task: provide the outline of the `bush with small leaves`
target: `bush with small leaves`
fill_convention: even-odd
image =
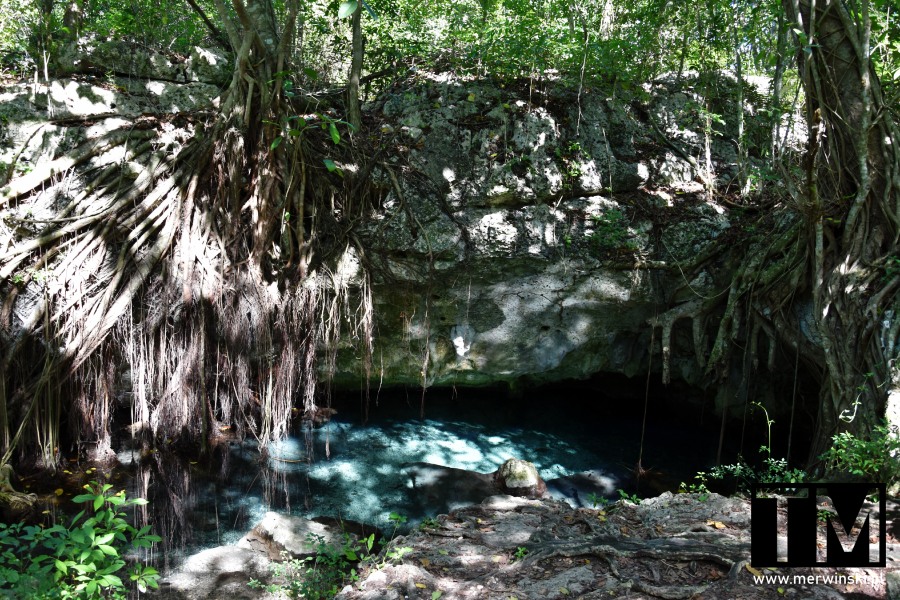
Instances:
[[[836,434],[832,437],[832,447],[820,457],[826,461],[831,472],[847,474],[854,478],[865,482],[884,483],[890,487],[900,481],[900,436],[896,428],[891,428],[886,423],[875,427],[869,439],[862,439],[847,431]]]

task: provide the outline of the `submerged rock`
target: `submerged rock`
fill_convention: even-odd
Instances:
[[[435,515],[449,512],[462,507],[479,503],[485,499],[496,494],[499,490],[491,475],[468,470],[421,462],[404,465],[403,473],[411,506],[417,514]]]

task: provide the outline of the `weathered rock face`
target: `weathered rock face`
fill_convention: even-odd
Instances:
[[[682,267],[732,231],[732,217],[708,197],[698,179],[726,186],[736,172],[735,133],[728,128],[706,140],[703,110],[728,114],[733,83],[722,77],[717,105],[696,91],[701,84],[662,79],[623,99],[592,89],[538,88],[429,75],[368,105],[368,118],[377,121],[389,147],[391,175],[377,166],[372,175],[383,196],[382,207],[357,232],[371,276],[375,321],[373,376],[384,385],[520,385],[617,373],[631,377],[646,372],[658,339],[648,321],[678,302],[721,293],[728,281],[728,264],[686,276]],[[127,45],[97,41],[95,53],[73,48],[64,58],[73,70],[95,72],[100,77],[56,80],[48,86],[10,85],[0,91],[0,115],[3,119],[0,162],[15,161],[18,174],[145,115],[189,111],[213,105],[229,61],[198,49],[189,57],[129,54]],[[708,352],[683,332],[671,347],[672,378],[705,387],[709,380],[696,356]],[[356,388],[366,372],[357,348],[345,348],[339,357],[334,378],[336,385]],[[168,126],[153,144],[157,152],[175,154],[193,134],[193,124]],[[55,214],[49,194],[46,205],[21,206],[16,219],[49,219]],[[342,263],[348,277],[359,273],[360,258],[348,255]],[[749,135],[763,126],[746,113]],[[17,305],[27,312],[29,289]]]
[[[221,86],[231,79],[233,65],[229,57],[214,50],[194,47],[188,56],[180,56],[151,49],[143,45],[127,41],[84,38],[62,50],[57,60],[56,69],[59,74],[90,74],[102,76],[122,76],[131,78],[179,83],[193,83],[198,82]]]
[[[727,268],[720,273],[700,272],[685,280],[680,268],[732,230],[726,210],[709,200],[697,178],[708,178],[704,161],[696,161],[705,145],[697,94],[668,80],[649,85],[641,95],[623,101],[587,90],[579,100],[572,89],[543,94],[444,77],[389,95],[368,108],[383,123],[382,130],[401,138],[406,155],[393,159],[397,185],[383,172],[376,174],[384,185],[383,213],[374,215],[361,234],[373,272],[375,328],[374,377],[385,385],[481,385],[507,382],[512,387],[529,383],[586,378],[597,373],[646,374],[653,330],[647,322],[676,302],[720,292],[727,281]],[[672,377],[703,386],[707,379],[688,334],[683,343],[673,344]],[[725,186],[736,169],[734,147],[728,131],[710,140],[712,178]],[[346,352],[337,364],[337,384],[358,386],[363,371],[358,352]]]
[[[70,151],[86,141],[93,140],[122,127],[134,127],[135,121],[145,115],[158,115],[193,111],[212,107],[219,92],[219,86],[202,82],[177,83],[167,81],[112,77],[108,80],[54,79],[48,85],[19,83],[0,86],[0,181],[15,158],[14,174],[25,173]],[[171,124],[160,138],[159,149],[175,154],[190,137],[192,129]],[[37,218],[43,207],[28,206],[22,208]]]

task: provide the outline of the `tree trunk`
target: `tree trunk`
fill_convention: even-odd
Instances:
[[[349,121],[357,131],[362,125],[359,92],[361,74],[363,62],[363,42],[361,26],[361,17],[363,9],[361,2],[351,17],[352,37],[351,65],[349,77],[348,98],[348,107]]]
[[[890,256],[896,255],[900,222],[898,133],[889,108],[885,106],[869,55],[870,26],[867,0],[862,0],[860,10],[852,14],[843,3],[826,0],[785,0],[785,10],[799,40],[798,64],[807,102],[809,131],[806,194],[796,200],[805,218],[811,252],[812,294],[825,375],[817,431],[811,450],[811,462],[830,445],[830,438],[840,427],[864,438],[885,414],[887,397],[897,378],[896,352],[900,322],[900,275],[890,265]]]

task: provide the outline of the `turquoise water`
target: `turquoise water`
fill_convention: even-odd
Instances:
[[[553,486],[557,478],[580,474],[597,484],[596,494],[617,498],[620,487],[633,491],[629,472],[639,457],[641,419],[632,412],[603,410],[596,399],[568,400],[565,411],[538,399],[503,403],[483,394],[468,400],[453,397],[426,399],[424,419],[419,418],[421,408],[419,396],[386,398],[370,406],[368,423],[362,425],[357,402],[345,403],[331,422],[319,428],[302,430],[269,448],[267,457],[251,442],[220,447],[211,460],[198,462],[165,460],[160,454],[128,471],[131,493],[150,499],[150,522],[174,550],[234,543],[271,509],[308,517],[327,516],[388,528],[391,512],[408,517],[408,525],[466,503],[457,480],[434,486],[423,496],[421,472],[417,473],[419,488],[413,487],[412,463],[423,463],[483,473],[493,473],[508,457],[532,461],[557,497],[586,504],[585,489],[579,494],[566,479]],[[649,415],[642,465],[664,471],[675,484],[703,466],[705,436],[685,426],[673,427],[669,417],[655,419]]]

